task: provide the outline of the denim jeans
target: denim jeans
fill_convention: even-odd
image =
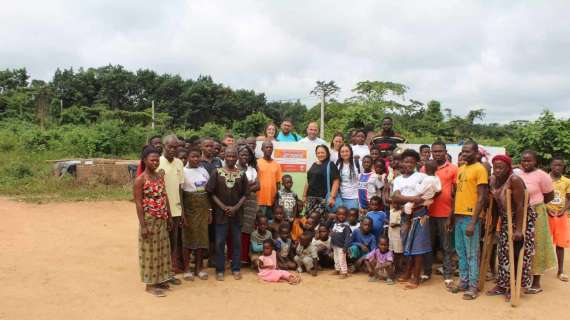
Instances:
[[[224,224],[215,224],[215,265],[216,273],[224,273],[225,265],[225,256],[224,251],[229,228],[231,228],[232,253],[231,254],[232,259],[231,266],[232,272],[239,272],[241,265],[240,259],[241,253],[241,227],[240,223],[231,222]]]
[[[467,285],[472,288],[478,288],[479,272],[479,264],[480,230],[480,221],[479,219],[475,225],[473,236],[469,237],[466,234],[466,229],[472,220],[472,216],[460,215],[455,215],[455,246],[459,261],[459,274],[462,287]]]
[[[451,244],[451,232],[446,231],[448,217],[430,217],[430,232],[431,242],[434,249],[431,253],[426,254],[424,261],[424,274],[431,277],[434,258],[436,252],[435,248],[437,237],[439,237],[439,242],[443,255],[443,271],[444,279],[452,279],[453,268],[452,265],[452,258],[453,250]]]

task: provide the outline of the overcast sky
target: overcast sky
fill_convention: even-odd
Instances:
[[[16,1],[0,0],[0,69],[26,67],[34,78],[49,80],[57,67],[94,67],[110,64],[120,64],[131,70],[149,68],[161,73],[177,73],[186,78],[208,73],[217,81],[236,87],[265,92],[269,100],[301,100],[310,106],[317,101],[308,94],[316,80],[335,80],[342,89],[339,99],[350,97],[355,83],[362,80],[394,81],[406,84],[410,89],[406,97],[426,102],[434,98],[457,114],[464,114],[470,109],[482,107],[487,109],[486,122],[506,122],[517,119],[534,119],[545,106],[564,118],[570,115],[570,1],[406,1],[272,1],[108,0],[20,0]]]

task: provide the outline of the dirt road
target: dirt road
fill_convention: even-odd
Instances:
[[[129,202],[84,202],[35,205],[0,199],[0,311],[0,319],[199,319],[350,319],[502,319],[570,319],[570,285],[556,280],[554,270],[546,275],[543,284],[545,292],[535,296],[523,296],[520,307],[513,309],[500,298],[483,296],[475,301],[463,301],[460,296],[446,293],[438,276],[418,290],[406,291],[399,285],[389,287],[378,283],[367,283],[365,275],[355,275],[346,280],[340,280],[324,272],[316,278],[305,276],[301,285],[267,284],[258,282],[254,273],[246,272],[242,281],[235,281],[229,277],[223,282],[216,282],[210,269],[211,280],[188,282],[170,291],[167,298],[155,298],[144,292],[138,276],[137,245],[137,223],[133,204]]]

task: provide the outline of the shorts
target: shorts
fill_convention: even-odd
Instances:
[[[563,216],[555,217],[549,216],[548,219],[550,230],[553,240],[554,245],[558,247],[566,248],[570,248],[570,231],[569,227],[570,227],[568,220],[568,214],[561,215]]]

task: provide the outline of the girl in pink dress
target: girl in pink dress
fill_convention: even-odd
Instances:
[[[298,275],[291,273],[287,271],[277,269],[277,264],[276,253],[274,249],[274,242],[270,239],[268,239],[263,242],[263,255],[259,257],[258,262],[258,267],[259,271],[258,275],[263,281],[270,282],[276,282],[285,281],[291,284],[297,284],[300,282],[300,278]]]

